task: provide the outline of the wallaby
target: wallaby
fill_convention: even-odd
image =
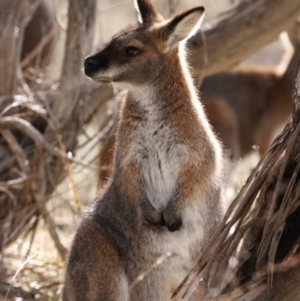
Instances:
[[[238,120],[240,151],[242,156],[248,154],[253,148],[253,146],[258,146],[260,155],[262,155],[267,151],[276,135],[286,123],[292,111],[292,99],[293,79],[300,51],[300,25],[298,20],[288,31],[289,37],[294,49],[294,54],[286,70],[283,75],[278,75],[275,70],[261,67],[240,67],[234,70],[220,73],[204,79],[200,89],[203,94],[203,100],[212,97],[218,97],[224,99],[232,108]]]
[[[139,13],[139,26],[128,29],[115,36],[103,51],[85,59],[84,70],[86,75],[96,81],[116,83],[120,87],[128,90],[127,98],[122,104],[116,142],[113,173],[107,187],[97,199],[79,226],[72,245],[66,272],[63,301],[101,300],[110,301],[157,301],[170,300],[172,295],[211,238],[223,214],[222,193],[222,172],[223,168],[222,149],[210,126],[200,103],[185,60],[184,47],[185,40],[195,33],[203,19],[204,7],[196,7],[182,12],[167,20],[162,17],[150,0],[137,0],[135,4]],[[189,300],[180,296],[171,300]]]

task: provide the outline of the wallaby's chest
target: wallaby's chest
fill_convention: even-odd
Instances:
[[[158,209],[164,209],[174,192],[181,168],[187,159],[188,153],[187,147],[179,139],[172,125],[165,121],[152,119],[148,119],[144,121],[140,121],[136,124],[135,129],[131,134],[130,140],[128,145],[127,160],[137,162],[139,170],[139,176],[144,186],[150,202]]]

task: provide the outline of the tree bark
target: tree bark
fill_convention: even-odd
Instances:
[[[18,65],[24,33],[24,29],[35,9],[37,8],[38,0],[26,0],[22,1],[16,0],[1,0],[0,3],[1,10],[0,11],[0,35],[2,43],[0,49],[0,96],[7,95],[12,95],[16,93],[17,71]],[[18,7],[18,9],[14,8]]]
[[[253,0],[251,1],[243,1],[236,7],[226,13],[219,21],[209,23],[202,29],[205,37],[203,39],[203,34],[199,33],[189,41],[188,46],[190,54],[189,59],[190,64],[193,68],[195,77],[204,77],[226,70],[235,66],[257,51],[262,47],[278,37],[280,33],[288,28],[300,15],[300,0]]]
[[[34,218],[43,217],[56,246],[62,257],[66,255],[66,250],[60,242],[53,222],[45,206],[46,201],[57,186],[68,173],[69,160],[66,152],[74,153],[77,145],[78,136],[84,124],[88,123],[92,115],[100,105],[103,99],[107,99],[112,96],[110,88],[100,92],[103,98],[99,97],[99,89],[95,95],[93,85],[88,85],[81,70],[85,52],[94,50],[94,41],[96,4],[95,0],[69,0],[68,31],[61,79],[57,89],[51,89],[41,92],[31,91],[30,95],[23,95],[19,100],[15,98],[16,91],[12,88],[15,84],[17,76],[20,53],[20,47],[17,54],[9,55],[10,48],[5,48],[0,61],[5,62],[2,57],[9,57],[9,63],[4,66],[11,79],[8,83],[1,83],[1,93],[0,110],[1,114],[0,119],[0,153],[1,157],[0,168],[0,251],[13,241],[26,229],[30,227],[30,223]],[[24,6],[16,0],[3,2],[13,2],[7,8],[6,15],[17,18],[6,27],[6,19],[0,19],[0,29],[12,31],[13,26],[19,22],[22,33],[25,25],[21,16],[25,16],[28,10],[23,13]],[[23,2],[29,5],[29,1],[25,0]],[[15,107],[9,107],[12,103]]]

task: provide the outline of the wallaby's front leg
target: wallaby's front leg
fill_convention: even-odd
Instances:
[[[141,207],[142,214],[146,221],[155,226],[165,225],[164,224],[162,213],[162,211],[155,208],[150,201],[146,188],[145,184],[143,180],[139,171],[139,167],[136,162],[128,162],[123,168],[123,176],[126,180],[127,186],[126,184],[128,196],[133,199],[137,199]]]
[[[183,224],[181,214],[181,200],[183,196],[182,190],[184,186],[180,183],[181,181],[176,185],[176,187],[172,196],[163,212],[163,218],[164,222],[168,229],[168,230],[173,232],[179,230]]]
[[[150,201],[144,185],[141,182],[139,190],[141,205],[142,213],[145,219],[151,224],[155,226],[161,226],[165,224],[163,218],[163,213],[162,211],[155,208]]]
[[[186,208],[186,203],[193,198],[193,195],[196,195],[198,189],[201,189],[201,181],[198,168],[191,164],[187,164],[180,172],[176,186],[173,192],[172,196],[163,212],[163,220],[169,231],[176,231],[180,229],[183,223],[182,216],[182,208]]]

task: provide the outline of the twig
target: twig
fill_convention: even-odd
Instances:
[[[170,253],[172,252],[167,252],[167,253],[161,256],[152,264],[148,270],[142,273],[137,277],[136,278],[129,287],[129,290],[132,290],[139,282],[143,281],[145,277],[151,273],[151,272],[165,261],[174,254]]]
[[[27,263],[38,255],[35,254],[31,256],[26,259],[23,263],[18,269],[12,279],[6,294],[5,297],[5,301],[7,301],[7,298],[9,294],[11,288],[15,281],[17,276],[20,272],[27,264]]]
[[[41,53],[46,45],[50,43],[50,42],[53,38],[57,32],[57,27],[55,26],[53,26],[49,31],[43,38],[39,43],[38,45],[34,47],[31,51],[20,63],[20,68],[23,69],[29,65],[30,65],[33,60]]]
[[[45,165],[42,153],[41,151],[39,154],[39,170],[40,188],[36,187],[35,200],[38,207],[39,211],[42,215],[51,237],[52,238],[57,249],[62,259],[65,260],[67,252],[67,250],[63,245],[60,240],[55,228],[55,224],[48,212],[45,206],[46,188],[46,182],[43,180],[47,177],[45,177]]]
[[[95,142],[88,148],[82,157],[83,158],[85,158],[91,151],[101,140],[108,139],[113,129],[116,125],[119,111],[120,104],[125,97],[127,97],[126,92],[122,91],[120,92],[117,87],[113,84],[113,95],[114,105],[113,114],[104,128],[95,138]]]
[[[0,121],[0,129],[15,129],[20,131],[24,133],[33,140],[38,148],[43,148],[51,154],[59,158],[65,158],[69,160],[78,164],[86,167],[95,168],[93,165],[89,165],[74,157],[69,156],[56,147],[53,146],[46,141],[41,133],[37,129],[33,127],[31,123],[23,119],[16,117],[3,117]]]

